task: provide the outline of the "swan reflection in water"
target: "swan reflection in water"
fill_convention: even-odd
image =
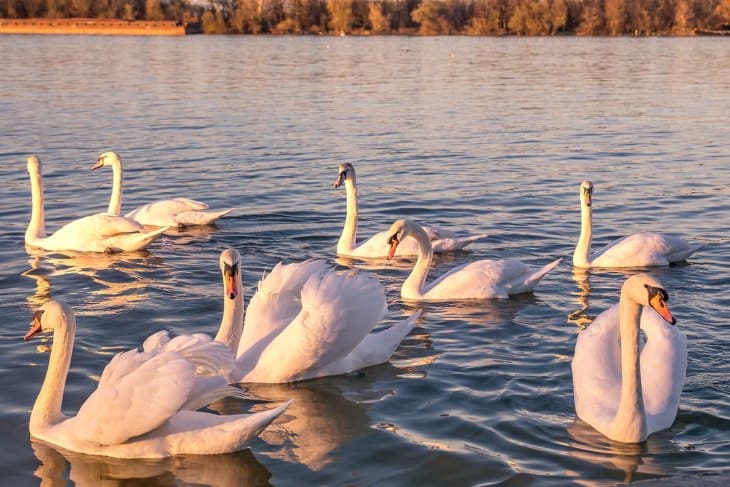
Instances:
[[[256,448],[257,455],[303,465],[312,471],[318,471],[336,461],[339,449],[363,436],[371,433],[377,421],[370,416],[369,409],[373,404],[392,399],[398,392],[393,390],[393,382],[404,374],[411,374],[420,367],[413,364],[402,364],[402,357],[411,355],[411,349],[423,349],[421,341],[409,335],[395,354],[393,362],[400,363],[398,367],[388,363],[366,368],[356,373],[285,384],[240,384],[250,401],[261,400],[261,404],[246,408],[250,413],[266,408],[268,402],[282,400],[294,400],[286,411],[258,437],[269,446]],[[224,399],[208,406],[221,414],[233,414],[241,412],[241,402],[233,399]]]
[[[146,290],[153,279],[146,277],[147,273],[158,271],[162,265],[162,259],[146,252],[114,254],[57,252],[48,252],[33,250],[28,260],[30,268],[20,275],[35,280],[35,292],[27,300],[31,308],[35,309],[51,299],[51,280],[70,279],[76,280],[88,278],[91,282],[75,283],[75,287],[87,289],[83,302],[76,305],[78,310],[77,315],[95,315],[114,314],[118,310],[146,299]]]
[[[78,454],[57,449],[32,439],[31,446],[36,457],[42,463],[35,471],[35,476],[39,478],[41,486],[67,485],[67,479],[79,487],[130,485],[130,480],[143,485],[169,486],[188,485],[206,485],[222,487],[237,487],[249,485],[270,485],[271,474],[263,464],[258,461],[250,449],[224,455],[190,455],[171,457],[163,459],[124,459]]]
[[[658,277],[668,272],[668,267],[617,268],[609,269],[602,269],[598,268],[586,269],[573,267],[572,277],[578,289],[576,296],[576,300],[580,308],[570,313],[567,318],[568,322],[574,323],[581,330],[589,326],[597,316],[588,312],[590,305],[590,298],[592,294],[609,297],[605,306],[598,310],[599,314],[613,304],[620,291],[620,284],[629,277],[638,273],[647,272]]]
[[[671,429],[652,434],[644,443],[623,443],[612,441],[601,434],[588,424],[578,418],[567,428],[569,439],[566,452],[571,457],[607,468],[613,471],[617,470],[621,473],[623,482],[628,483],[633,481],[676,474],[675,469],[665,461],[653,459],[654,456],[676,452],[680,447],[673,442]],[[578,484],[595,485],[597,478],[575,480]],[[586,471],[582,467],[577,471]],[[606,480],[605,474],[600,479]]]

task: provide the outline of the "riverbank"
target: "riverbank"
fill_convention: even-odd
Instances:
[[[33,18],[31,19],[0,19],[0,34],[31,34],[82,35],[150,35],[177,36],[200,33],[200,24],[171,21],[129,21],[113,19],[91,19],[87,18],[55,19]]]

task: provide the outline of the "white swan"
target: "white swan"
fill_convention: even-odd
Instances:
[[[582,181],[580,190],[581,212],[581,230],[579,239],[573,255],[573,265],[582,268],[600,267],[604,268],[631,267],[665,266],[671,263],[684,261],[703,245],[693,245],[678,237],[657,233],[642,232],[618,239],[598,251],[591,253],[592,229],[592,201],[593,185],[591,181]]]
[[[387,232],[382,231],[358,245],[356,241],[358,220],[358,205],[356,179],[354,166],[350,163],[344,163],[339,166],[338,178],[334,184],[335,189],[345,184],[347,203],[347,210],[344,228],[338,241],[336,250],[337,255],[344,256],[367,258],[382,258],[386,257]],[[482,234],[465,237],[460,237],[455,233],[429,226],[423,226],[429,236],[434,252],[440,253],[462,249],[471,243],[484,239],[488,235]],[[418,246],[415,240],[408,238],[397,249],[396,256],[412,256],[418,254]]]
[[[418,256],[416,264],[401,288],[402,299],[427,301],[503,298],[516,294],[531,292],[546,273],[553,269],[561,262],[560,258],[540,268],[534,268],[514,259],[500,260],[481,260],[455,267],[427,286],[425,282],[431,263],[433,255],[430,238],[420,225],[406,220],[396,220],[389,229],[387,242],[390,247],[387,258],[391,259],[397,248],[406,237],[411,236],[418,242]]]
[[[155,226],[167,226],[180,227],[212,224],[218,219],[230,213],[233,209],[213,211],[205,211],[209,205],[191,199],[179,197],[172,199],[162,200],[144,205],[130,212],[126,216],[144,225]],[[121,215],[121,209],[123,171],[121,159],[116,152],[110,151],[100,154],[92,170],[102,167],[113,167],[113,186],[108,211],[109,215]]]
[[[100,213],[75,220],[65,225],[48,237],[45,228],[42,170],[40,159],[31,155],[27,160],[27,168],[31,183],[32,208],[31,217],[25,236],[25,243],[30,246],[52,251],[107,252],[134,251],[144,249],[167,229],[165,228],[145,233],[143,226],[129,218]]]
[[[675,321],[666,304],[668,296],[661,283],[648,274],[637,274],[626,280],[622,287],[619,303],[600,314],[589,327],[579,333],[572,362],[575,408],[578,417],[612,440],[629,443],[644,441],[652,433],[669,427],[675,419],[685,376],[687,361],[686,337],[674,325]],[[646,337],[645,344],[640,340],[639,327],[643,330]]]
[[[370,333],[380,322],[387,311],[384,289],[373,275],[351,271],[338,274],[328,268],[324,261],[316,260],[284,265],[280,263],[260,281],[257,291],[251,300],[244,316],[243,296],[239,253],[231,248],[221,254],[220,262],[224,285],[224,313],[217,339],[228,345],[237,355],[238,382],[282,383],[348,373],[367,367],[387,362],[401,341],[414,326],[418,313],[379,332]]]
[[[201,383],[196,375],[196,367],[218,367],[222,357],[230,354],[225,346],[209,340],[203,347],[193,346],[187,338],[182,344],[162,343],[159,349],[140,352],[135,349],[115,355],[103,371],[96,389],[81,406],[76,416],[65,417],[61,410],[64,388],[69,369],[76,328],[75,314],[68,305],[50,300],[35,313],[31,328],[23,339],[28,340],[41,330],[54,330],[53,344],[45,379],[31,414],[29,427],[31,436],[46,443],[75,452],[121,458],[158,458],[183,454],[217,454],[244,449],[267,426],[287,408],[288,402],[274,409],[253,414],[219,415],[191,410],[202,400],[199,394]],[[208,398],[212,400],[211,389],[203,386]]]

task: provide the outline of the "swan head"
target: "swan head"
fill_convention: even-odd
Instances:
[[[622,288],[622,293],[643,306],[648,306],[652,308],[666,321],[672,325],[676,325],[676,320],[671,313],[667,304],[669,296],[662,283],[650,274],[642,273],[633,276],[626,280]]]
[[[581,183],[580,198],[581,196],[581,203],[587,207],[590,207],[592,202],[593,184],[591,181],[587,180]]]
[[[96,162],[91,169],[94,170],[103,167],[109,167],[115,164],[120,164],[121,160],[119,156],[116,152],[112,151],[108,151],[103,153],[98,157]]]
[[[236,298],[239,292],[237,283],[240,279],[240,253],[234,249],[226,249],[221,253],[219,261],[221,273],[223,278],[225,296],[232,300]]]
[[[28,173],[32,175],[36,175],[40,174],[41,170],[41,161],[36,155],[27,157],[27,167]]]
[[[354,184],[356,179],[354,166],[350,163],[343,163],[339,165],[339,170],[337,179],[334,184],[334,188],[339,188],[346,180],[350,180]]]
[[[388,260],[392,259],[400,242],[408,236],[411,232],[413,224],[409,221],[404,219],[399,219],[392,224],[387,234],[388,238],[387,242],[389,246],[389,250],[387,256]]]
[[[64,303],[53,300],[46,303],[34,312],[33,319],[30,324],[30,328],[24,337],[24,341],[30,340],[33,336],[42,331],[46,331],[53,330],[62,326],[66,326],[73,319],[74,315],[73,311],[70,306]]]

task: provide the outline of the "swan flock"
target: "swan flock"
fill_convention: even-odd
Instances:
[[[73,417],[62,414],[61,406],[76,333],[76,316],[69,305],[50,299],[35,312],[25,341],[45,330],[54,334],[46,375],[30,416],[30,436],[69,451],[122,458],[156,458],[185,454],[218,454],[247,448],[261,432],[287,409],[289,402],[252,414],[216,414],[199,409],[225,397],[246,400],[239,383],[283,383],[347,374],[388,361],[419,320],[420,311],[384,327],[388,309],[385,290],[375,275],[352,268],[338,271],[320,259],[285,264],[281,261],[262,277],[246,306],[244,300],[241,254],[231,247],[220,252],[219,265],[223,291],[222,317],[215,338],[199,333],[171,338],[165,330],[149,336],[140,348],[116,354],[102,371],[98,385]],[[655,277],[642,271],[624,280],[618,303],[599,315],[578,336],[571,365],[576,416],[613,441],[633,443],[645,441],[651,433],[670,427],[676,416],[687,365],[687,341],[668,308],[669,293]],[[356,242],[359,213],[355,168],[350,162],[339,165],[335,187],[346,187],[346,220],[336,247],[336,255],[361,259],[391,259],[416,256],[415,264],[400,288],[403,301],[442,301],[505,299],[517,294],[532,292],[543,278],[560,264],[562,257],[535,267],[516,259],[476,260],[453,267],[427,283],[435,252],[457,251],[486,238],[487,234],[463,235],[401,218],[363,242]],[[42,168],[38,156],[26,158],[31,187],[31,218],[24,236],[27,247],[50,251],[97,252],[112,253],[145,250],[169,228],[210,224],[234,209],[210,211],[205,203],[182,197],[151,202],[121,216],[123,163],[116,152],[101,153],[92,169],[112,167],[112,192],[107,211],[72,220],[48,235],[45,228]],[[674,236],[645,231],[614,241],[597,251],[591,252],[593,184],[587,180],[580,185],[581,230],[572,258],[575,268],[644,268],[684,261],[701,247]]]

